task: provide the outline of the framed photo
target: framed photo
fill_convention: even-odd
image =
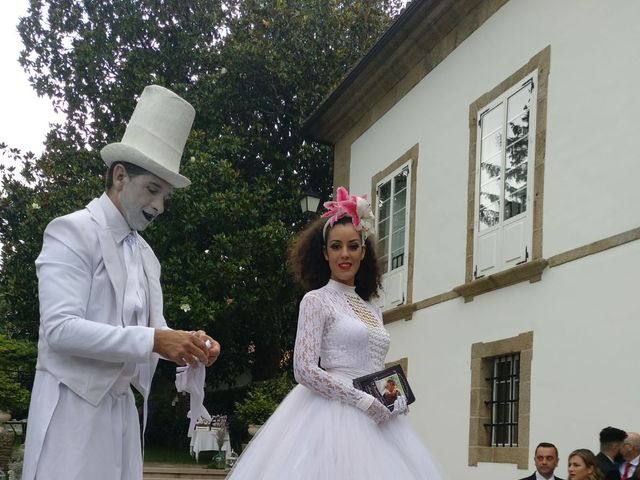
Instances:
[[[387,407],[391,411],[393,411],[395,400],[401,396],[405,396],[409,405],[415,401],[415,397],[410,387],[405,374],[401,366],[397,364],[383,370],[353,379],[353,386],[372,395]]]

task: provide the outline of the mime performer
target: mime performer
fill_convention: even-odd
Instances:
[[[159,262],[150,246],[139,234],[164,211],[164,202],[173,189],[187,186],[191,182],[179,173],[181,157],[195,114],[193,107],[178,95],[163,87],[153,85],[145,88],[139,99],[121,142],[109,144],[100,151],[108,169],[105,192],[81,210],[55,219],[46,228],[41,252],[36,261],[40,310],[38,357],[29,413],[22,480],[139,480],[143,477],[139,419],[131,384],[143,395],[145,407],[158,358],[162,357],[179,365],[211,365],[219,355],[220,345],[203,331],[191,332],[169,329],[164,317]]]

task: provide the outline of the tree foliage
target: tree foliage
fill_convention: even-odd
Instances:
[[[29,393],[35,367],[35,357],[36,347],[33,343],[11,339],[0,334],[0,357],[2,361],[0,365],[0,410],[11,412],[14,418],[24,418],[29,404]]]
[[[246,397],[240,402],[235,402],[234,409],[235,421],[241,425],[241,429],[244,430],[250,425],[263,425],[275,410],[279,404],[291,390],[295,385],[286,374],[282,375],[262,382],[256,382],[248,389]]]
[[[34,262],[41,247],[42,230],[53,217],[78,209],[102,191],[104,167],[98,153],[103,144],[119,140],[140,93],[146,84],[157,83],[174,90],[194,105],[197,113],[193,131],[185,151],[181,172],[194,182],[189,188],[175,191],[162,220],[144,233],[161,261],[167,321],[176,328],[203,328],[220,340],[223,353],[209,381],[231,384],[240,373],[250,371],[255,380],[271,378],[287,367],[295,331],[298,292],[293,285],[284,260],[288,243],[305,222],[296,200],[305,188],[313,189],[328,197],[331,190],[330,148],[306,141],[301,135],[301,123],[387,27],[400,8],[399,0],[201,0],[195,3],[183,0],[31,0],[28,15],[20,21],[19,29],[24,45],[20,60],[37,92],[51,98],[67,120],[49,133],[44,154],[38,157],[0,146],[21,167],[3,171],[0,199],[0,240],[3,244],[0,278],[2,329],[9,335],[36,340],[38,320],[37,293]]]

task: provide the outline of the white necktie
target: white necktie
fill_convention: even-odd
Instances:
[[[124,240],[125,247],[124,252],[125,263],[127,270],[127,276],[124,299],[123,312],[125,326],[137,324],[138,317],[143,307],[141,296],[140,270],[141,262],[140,255],[139,240],[137,232],[131,232]]]

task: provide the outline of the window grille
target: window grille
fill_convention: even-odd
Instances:
[[[491,422],[484,425],[491,430],[489,435],[491,446],[503,447],[508,446],[518,446],[518,424],[520,369],[520,354],[516,353],[494,358],[490,360],[493,364],[493,375],[487,379],[491,384],[491,399],[485,401],[485,405],[491,406]]]

